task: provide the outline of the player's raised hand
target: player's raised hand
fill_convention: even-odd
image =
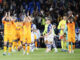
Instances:
[[[5,14],[5,17],[7,17],[7,11]]]
[[[8,17],[10,17],[10,12],[8,12]]]
[[[29,23],[30,21],[31,23],[32,19],[29,15],[28,17]]]
[[[8,14],[9,20],[12,21],[13,19],[10,14],[11,14],[9,10]]]
[[[26,16],[25,14],[23,22],[26,22]]]
[[[4,19],[7,17],[7,13],[6,11],[4,18],[3,16],[2,20],[6,20]]]

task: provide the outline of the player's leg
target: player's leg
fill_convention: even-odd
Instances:
[[[21,32],[23,31],[19,31],[18,36],[19,36],[18,45],[18,51],[20,51],[22,47],[21,40],[22,42],[22,37]]]
[[[71,53],[71,36],[72,35],[68,34],[68,41],[69,43],[68,48],[68,52]]]
[[[9,36],[9,48],[8,52],[9,56],[12,50],[12,44],[13,40],[12,42],[12,37]]]
[[[70,52],[74,53],[75,45],[75,43],[71,43],[73,44],[72,47],[72,51]]]
[[[35,45],[36,51],[38,49],[37,46],[37,38],[35,34],[34,35],[35,41]]]
[[[66,38],[67,37],[63,36],[63,49],[65,53],[66,51]]]
[[[16,40],[17,40],[16,33],[16,29],[13,29],[12,36],[13,41],[12,44],[12,52],[15,52]]]
[[[64,43],[62,39],[61,40],[61,51],[64,51]]]
[[[30,36],[27,36],[27,55],[28,55],[30,50],[31,38],[31,33],[27,34]]]
[[[34,43],[36,38],[35,37],[33,33],[31,33],[31,42],[30,47],[30,51],[33,52],[35,47],[35,43]]]
[[[68,43],[68,36],[66,34],[66,46],[68,50],[69,41]]]
[[[15,52],[15,48],[16,44],[15,46],[16,42],[15,39],[12,44],[12,52]]]
[[[16,32],[16,34],[15,39],[16,37],[15,44],[16,49],[18,52],[18,46],[19,34],[17,30]]]
[[[63,46],[64,44],[64,51],[66,52],[67,51],[66,48],[66,42],[65,40]]]
[[[14,40],[12,43],[12,52],[14,52],[18,51],[18,40]]]
[[[72,42],[72,53],[74,53],[75,45],[75,37],[73,37]]]
[[[22,47],[21,41],[19,39],[18,44],[18,51],[20,51]]]
[[[60,36],[61,44],[61,51],[64,51],[64,42],[63,39],[64,41],[64,36],[62,35]]]
[[[18,38],[15,42],[16,51],[18,51]]]
[[[30,30],[27,34],[27,55],[29,55],[30,50],[31,38],[31,32]]]
[[[71,41],[69,41],[69,53],[71,53]]]
[[[30,51],[33,52],[34,52],[35,45],[36,44],[32,42],[30,45]]]
[[[20,35],[18,43],[18,48],[21,49],[22,48],[22,44],[24,43],[22,43],[24,36],[23,35],[23,31],[20,31],[19,37]]]
[[[14,38],[12,44],[12,52],[15,52],[17,50],[17,41],[18,37],[15,35],[12,37]],[[16,47],[16,50],[15,49]]]
[[[37,46],[37,38],[35,41],[35,45],[36,51],[38,49]]]
[[[9,56],[12,50],[12,42],[9,42],[9,47],[8,54]]]
[[[44,41],[46,46],[46,53],[48,49],[48,42],[47,37],[44,37]]]
[[[6,55],[7,46],[7,42],[4,42],[4,51],[3,55]]]
[[[51,50],[51,48],[52,42],[48,40],[47,48],[46,52],[50,52]]]
[[[23,55],[27,54],[26,53],[26,46],[25,46],[27,42],[27,37],[26,39],[27,34],[25,33],[23,33],[22,43],[23,51]]]
[[[29,55],[30,49],[30,43],[27,43],[27,55]]]
[[[3,55],[6,55],[7,47],[7,40],[8,40],[6,35],[4,35],[4,48],[3,49],[4,51]]]
[[[59,52],[58,51],[56,47],[53,35],[49,38],[50,44],[50,45],[54,47],[55,52]]]
[[[49,36],[48,35],[47,42],[48,40],[47,47],[47,51],[45,52],[50,52],[51,50],[52,43],[53,41],[53,37]]]
[[[57,47],[56,47],[54,39],[53,40],[52,46],[54,47],[56,53],[57,51],[58,53]]]
[[[30,34],[27,38],[27,55],[29,55],[30,47],[31,41],[31,37]]]
[[[23,55],[25,55],[26,51],[26,45],[25,47],[26,40],[23,40],[22,44],[23,48]]]

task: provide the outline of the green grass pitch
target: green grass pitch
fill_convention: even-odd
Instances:
[[[3,54],[2,56],[3,52],[4,51],[0,50],[0,60],[80,60],[80,49],[75,49],[75,53],[71,54],[70,54],[67,52],[61,52],[60,48],[59,50],[58,48],[58,53],[54,53],[54,48],[53,51],[49,52],[50,53],[45,53],[45,48],[39,48],[36,52],[36,50],[32,53],[31,53],[28,55],[23,55],[22,51],[13,53],[13,51],[9,57],[9,55],[3,56]]]

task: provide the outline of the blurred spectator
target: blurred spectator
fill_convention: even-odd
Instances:
[[[2,18],[6,11],[10,10],[11,14],[12,15],[16,14],[16,17],[21,19],[22,21],[24,18],[24,14],[29,15],[31,15],[32,16],[34,21],[35,21],[37,25],[40,25],[37,27],[40,27],[43,16],[44,18],[47,17],[48,17],[52,19],[52,23],[54,23],[58,24],[61,19],[62,19],[63,15],[66,15],[64,14],[68,12],[69,17],[68,15],[69,18],[71,16],[75,18],[77,23],[76,24],[78,23],[78,25],[80,25],[80,21],[79,23],[80,18],[80,7],[79,9],[80,5],[80,3],[79,5],[80,0],[0,0],[0,19]],[[1,24],[1,20],[0,21]]]

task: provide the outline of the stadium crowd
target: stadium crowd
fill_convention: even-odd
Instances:
[[[77,23],[80,24],[79,20],[80,14],[79,9],[80,11],[79,6],[80,8],[80,1],[79,0],[75,1],[77,0],[9,0],[11,1],[7,0],[2,0],[2,3],[0,3],[0,19],[3,17],[6,11],[10,10],[12,15],[16,16],[18,19],[23,19],[24,18],[24,14],[29,15],[31,15],[34,19],[36,22],[37,20],[36,24],[37,24],[41,23],[42,19],[42,18],[46,17],[50,17],[53,21],[54,24],[55,22],[58,26],[59,21],[61,20],[64,15],[67,15],[67,13],[69,10],[73,11],[73,14],[76,19]],[[30,13],[30,14],[27,13],[31,12]]]
[[[48,19],[51,20],[51,23],[53,26],[55,34],[57,37],[61,34],[58,33],[60,33],[60,29],[61,29],[59,25],[61,20],[65,20],[66,19],[67,21],[66,17],[70,19],[71,19],[75,18],[73,19],[77,22],[75,22],[76,40],[77,40],[79,45],[80,45],[80,28],[79,30],[80,26],[79,28],[80,24],[80,10],[79,12],[80,8],[80,0],[2,0],[2,2],[0,2],[0,20],[1,18],[0,23],[0,28],[3,28],[2,19],[5,15],[6,12],[10,11],[12,17],[17,20],[19,21],[23,21],[25,19],[25,15],[27,16],[31,16],[32,20],[32,21],[40,31],[43,36],[45,32],[44,30],[45,30],[46,23],[46,19],[50,18]],[[62,47],[62,51],[65,50],[66,52],[66,49],[61,46]],[[61,37],[58,38],[61,39],[62,39],[62,35]],[[57,52],[56,46],[55,49]],[[61,44],[64,45],[66,44]],[[48,22],[49,24],[49,21]]]

